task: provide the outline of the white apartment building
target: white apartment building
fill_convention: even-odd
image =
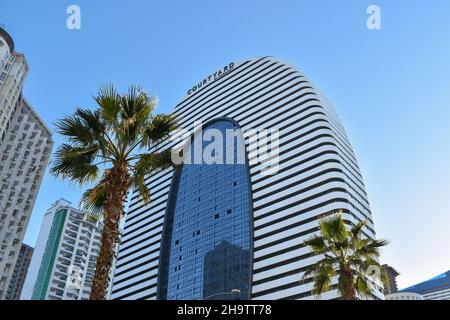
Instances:
[[[102,227],[98,220],[80,210],[73,208],[69,202],[61,198],[53,204],[44,217],[21,296],[21,300],[89,300],[92,280],[94,275],[97,258],[100,251]]]
[[[22,91],[25,80],[29,69],[24,55],[14,51],[14,42],[8,33],[0,26],[0,145],[5,137],[5,132],[9,125],[9,123]]]
[[[424,300],[424,299],[421,294],[410,292],[399,292],[391,294],[385,296],[385,300],[416,300],[414,301]]]
[[[53,144],[51,132],[21,94],[28,67],[24,56],[14,51],[14,43],[6,31],[0,27],[0,299],[4,299],[10,282],[25,233],[50,155]]]

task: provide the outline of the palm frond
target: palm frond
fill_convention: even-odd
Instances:
[[[336,272],[332,265],[325,264],[315,273],[314,280],[314,285],[312,291],[313,294],[317,296],[321,296],[321,294],[330,290],[331,288],[331,283],[333,278],[336,274]]]
[[[145,130],[147,124],[153,111],[155,106],[154,101],[157,101],[151,97],[139,87],[135,86],[130,86],[127,93],[121,97],[121,108],[119,114],[120,122],[117,131],[124,141],[130,141],[132,145],[137,139],[142,138],[142,134]]]
[[[122,96],[121,101],[121,107],[120,115],[123,120],[130,125],[137,121],[141,119],[147,120],[149,116],[154,109],[154,100],[140,87],[134,85],[129,87],[128,92]]]
[[[94,98],[101,111],[102,117],[105,121],[110,127],[114,127],[117,123],[117,118],[120,111],[120,104],[121,100],[119,95],[116,89],[113,85],[102,85],[98,94]]]
[[[313,235],[312,237],[304,242],[305,245],[310,247],[310,248],[314,253],[319,254],[320,254],[331,251],[325,240],[323,237],[317,235]]]
[[[342,210],[336,215],[319,221],[319,227],[320,234],[314,236],[304,242],[315,254],[321,254],[325,258],[310,266],[308,266],[303,275],[302,280],[312,276],[314,279],[314,286],[313,293],[317,295],[325,291],[329,288],[331,279],[337,274],[339,274],[337,288],[343,297],[350,296],[348,292],[353,292],[360,296],[374,298],[375,296],[370,280],[370,270],[374,269],[377,270],[381,268],[378,260],[380,248],[388,244],[388,240],[379,240],[368,238],[363,238],[362,230],[367,222],[360,222],[348,230],[346,225],[342,217]]]
[[[146,177],[151,175],[161,170],[167,169],[172,166],[171,151],[167,150],[162,152],[158,153],[141,154],[138,158],[137,162],[132,168],[134,172],[132,179],[132,184],[135,189],[139,192],[139,194],[145,202],[150,202],[150,190],[145,182]]]
[[[319,224],[322,235],[330,241],[334,242],[341,241],[345,241],[348,237],[348,232],[342,217],[341,213],[326,219],[320,221]]]
[[[101,119],[99,110],[93,111],[85,109],[77,108],[74,115],[66,117],[56,122],[55,124],[60,134],[67,137],[69,143],[75,147],[96,147],[106,156],[108,148],[108,142],[104,139],[105,130],[105,126]]]
[[[379,240],[369,239],[365,239],[360,241],[360,245],[359,248],[356,248],[356,253],[367,258],[372,257],[378,257],[380,254],[380,248],[381,248],[389,244],[389,240]]]
[[[361,296],[365,298],[376,298],[376,297],[373,292],[373,288],[369,282],[369,279],[363,274],[357,274],[355,282],[355,288],[357,293]]]
[[[105,181],[100,181],[97,185],[92,188],[85,191],[82,196],[80,201],[80,205],[84,211],[94,216],[98,217],[102,215],[106,204],[107,189],[108,185]]]
[[[140,175],[145,176],[153,173],[157,171],[169,168],[173,165],[172,160],[172,155],[170,150],[166,150],[158,153],[153,153],[143,154],[139,155],[138,160],[134,166],[135,172],[136,175]]]
[[[351,228],[351,232],[353,237],[359,236],[361,234],[363,227],[365,227],[367,224],[367,220],[363,221],[361,221],[359,222]]]
[[[138,191],[138,193],[142,199],[146,204],[150,202],[151,191],[149,187],[147,186],[145,178],[145,175],[139,174],[134,174],[132,180],[132,185],[134,189]]]
[[[314,276],[319,273],[324,269],[329,268],[333,268],[334,270],[334,266],[337,265],[337,261],[335,257],[332,257],[327,255],[315,263],[309,266],[308,267],[304,272],[302,276],[301,281],[311,276]]]
[[[69,138],[69,142],[77,144],[84,146],[87,146],[95,143],[95,137],[87,127],[84,124],[80,118],[76,116],[68,116],[64,118],[55,122],[56,127],[58,128],[58,133]]]
[[[53,175],[74,181],[80,184],[82,184],[95,181],[98,177],[99,173],[99,168],[92,162],[96,159],[97,151],[98,153],[97,147],[85,148],[80,148],[74,147],[68,144],[62,144],[55,153],[52,162],[52,167],[50,171]]]
[[[87,109],[82,109],[78,108],[75,113],[75,117],[77,117],[82,122],[84,127],[97,139],[98,139],[98,137],[104,133],[105,128],[101,118],[101,114],[99,110],[92,111]]]
[[[143,137],[142,143],[142,147],[146,146],[150,148],[151,147],[157,145],[169,137],[171,133],[175,131],[178,127],[178,125],[175,117],[168,115],[161,114],[152,118],[145,131]]]

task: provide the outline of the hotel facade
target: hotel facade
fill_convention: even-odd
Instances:
[[[162,145],[155,146],[154,151],[185,148],[184,158],[191,160],[196,151],[211,153],[204,141],[217,141],[218,137],[206,136],[210,131],[225,134],[229,129],[239,133],[234,137],[244,143],[230,146],[223,140],[225,154],[231,150],[235,161],[240,151],[244,154],[244,161],[207,163],[186,162],[176,169],[168,169],[148,177],[147,182],[152,191],[152,201],[147,204],[135,193],[131,195],[114,272],[111,299],[228,299],[232,297],[231,292],[239,292],[239,299],[313,299],[311,279],[299,282],[306,267],[318,260],[303,243],[318,231],[318,220],[342,210],[346,223],[354,224],[362,220],[369,221],[363,232],[369,237],[375,237],[371,213],[361,173],[347,135],[333,107],[308,78],[295,67],[270,57],[264,57],[229,64],[207,76],[189,89],[186,96],[173,111],[183,130]],[[333,281],[333,290],[321,296],[322,300],[340,297]],[[213,149],[212,154],[218,159],[224,156]],[[382,288],[377,288],[377,295],[382,298]]]

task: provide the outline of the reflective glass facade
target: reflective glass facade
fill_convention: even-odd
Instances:
[[[166,241],[167,250],[167,263],[161,272],[166,274],[164,298],[171,300],[177,299],[221,299],[238,298],[220,294],[235,289],[240,289],[240,299],[249,299],[252,266],[251,233],[251,208],[248,164],[202,164],[186,164],[176,173],[178,177],[172,187],[177,189],[172,195],[173,211],[168,213],[171,222],[168,228],[171,232]],[[203,132],[209,129],[218,129],[223,135],[224,141],[223,145],[226,149],[225,134],[226,129],[237,129],[236,123],[226,120],[219,120],[204,126]],[[212,142],[201,142],[202,150]],[[235,158],[238,145],[233,145]],[[195,142],[190,149],[193,150]]]

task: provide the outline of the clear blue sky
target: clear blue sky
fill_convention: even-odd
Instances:
[[[383,1],[379,0],[235,1],[153,1],[86,1],[16,0],[1,2],[0,7],[0,23],[4,23],[16,42],[16,50],[25,53],[31,69],[24,93],[43,119],[52,127],[55,120],[73,112],[76,106],[92,107],[91,97],[102,82],[113,82],[123,89],[130,83],[138,83],[160,98],[160,112],[169,112],[192,84],[228,62],[256,56],[271,55],[299,66],[322,90],[334,104],[347,130],[359,160],[368,191],[378,236],[390,239],[392,243],[383,253],[382,261],[396,267],[401,273],[399,280],[402,287],[430,278],[450,268],[450,101],[450,2],[446,0]],[[42,184],[25,240],[29,244],[34,245],[44,211],[60,196],[77,203],[81,190],[58,180],[47,174]],[[369,31],[366,27],[366,10],[369,4],[378,4],[382,11],[382,31]],[[80,5],[82,12],[82,27],[80,31],[66,29],[66,7],[71,4]],[[55,135],[56,146],[62,141]]]

